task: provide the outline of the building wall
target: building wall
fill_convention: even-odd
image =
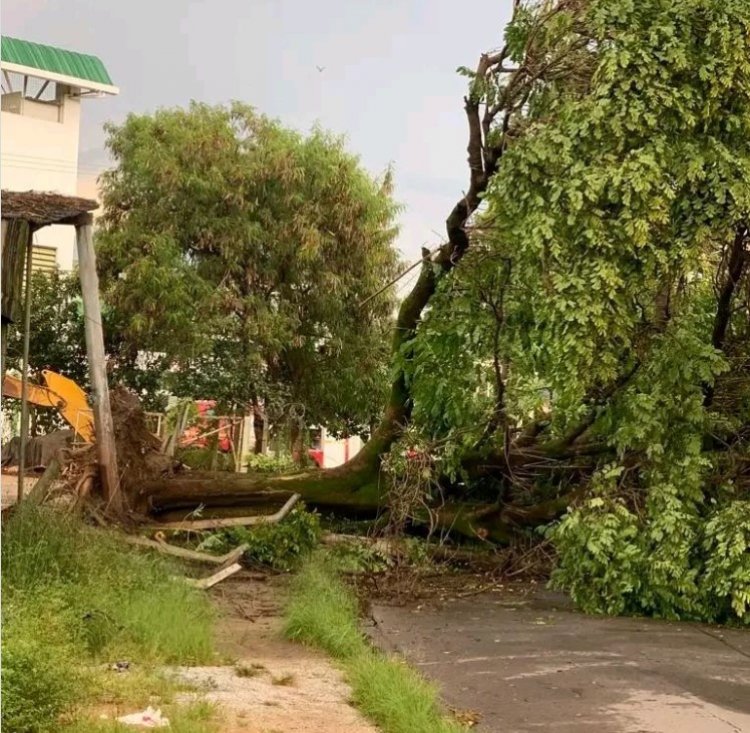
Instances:
[[[330,436],[323,429],[322,438],[323,462],[323,468],[333,468],[341,465],[356,455],[362,447],[362,442],[360,438],[356,436],[343,439],[337,439]]]
[[[98,180],[99,174],[87,173],[79,173],[77,184],[77,195],[81,197],[101,202],[100,188]],[[93,215],[95,221],[100,215],[102,210],[101,206],[90,213]]]
[[[41,105],[24,98],[18,106],[11,95],[3,95],[3,110],[0,114],[0,184],[3,189],[50,191],[71,195],[77,195],[80,112],[81,100],[62,92],[58,114],[53,114],[55,108],[50,105]],[[72,270],[75,254],[75,232],[73,227],[53,226],[44,228],[34,235],[34,243],[57,248],[57,263],[62,270]],[[6,111],[11,108],[20,109],[20,113]]]

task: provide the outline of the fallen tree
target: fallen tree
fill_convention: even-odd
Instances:
[[[300,495],[310,505],[354,512],[390,511],[396,518],[499,543],[564,516],[550,533],[561,559],[554,578],[586,609],[708,619],[750,618],[750,230],[750,13],[744,0],[694,0],[676,5],[653,0],[624,5],[610,0],[547,0],[517,4],[501,50],[483,56],[471,71],[464,106],[468,127],[469,186],[446,218],[446,243],[424,260],[416,284],[399,309],[392,342],[393,378],[383,418],[361,453],[340,468],[278,476],[183,473],[144,477],[130,488],[132,505],[150,513],[245,506]]]

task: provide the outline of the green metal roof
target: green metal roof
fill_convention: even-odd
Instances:
[[[0,39],[0,59],[3,61],[84,80],[107,85],[113,84],[105,67],[98,57],[65,50],[58,48],[9,37],[3,35]]]

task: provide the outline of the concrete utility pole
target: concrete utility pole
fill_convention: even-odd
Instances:
[[[104,498],[107,502],[107,507],[117,514],[123,512],[123,503],[120,487],[113,423],[109,398],[97,270],[93,239],[92,215],[84,213],[76,223],[77,246],[84,313],[86,346],[93,397],[93,406],[97,451]]]

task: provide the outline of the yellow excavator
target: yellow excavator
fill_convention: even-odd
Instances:
[[[28,382],[27,387],[27,396],[29,403],[42,407],[48,407],[57,410],[62,417],[66,420],[81,439],[88,443],[93,443],[95,439],[93,412],[87,401],[85,392],[76,382],[57,373],[47,370],[42,370],[43,384]],[[22,380],[7,373],[2,382],[2,396],[17,399],[22,399]]]

